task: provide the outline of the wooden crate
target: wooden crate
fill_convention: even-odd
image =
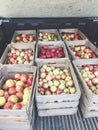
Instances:
[[[59,109],[50,109],[46,110],[48,109],[44,110],[39,110],[38,113],[39,116],[41,117],[45,116],[43,117],[48,116],[54,116],[67,115],[72,115],[77,113],[78,108],[61,108]]]
[[[71,74],[74,81],[75,86],[77,90],[78,91],[74,94],[68,94],[52,95],[40,95],[38,92],[38,82],[39,68],[44,64],[46,64],[46,62],[40,62],[37,75],[37,82],[36,87],[37,85],[36,92],[36,102],[39,116],[45,116],[44,112],[45,113],[47,114],[45,115],[48,116],[48,114],[49,114],[50,117],[51,113],[52,110],[56,112],[55,113],[53,112],[54,114],[52,115],[58,115],[62,114],[60,115],[64,114],[62,115],[66,114],[67,115],[70,110],[70,114],[73,114],[76,110],[79,103],[79,101],[81,93],[79,88],[79,84],[78,83],[74,72],[71,64],[69,60],[65,60],[65,62],[60,64],[60,62],[56,63],[58,62],[52,63],[47,63],[48,65],[57,67],[62,68],[68,68],[69,66]],[[64,110],[64,113],[60,111]],[[48,111],[50,112],[48,113],[46,113]],[[56,101],[58,102],[55,102]],[[74,111],[71,111],[72,110]]]
[[[76,41],[70,42],[67,44],[66,44],[69,52],[71,56],[71,57],[73,60],[82,59],[80,58],[75,56],[73,52],[70,47],[79,46],[80,45],[84,45],[92,50],[93,50],[93,51],[98,58],[98,48],[91,43],[90,41],[86,40],[84,41]]]
[[[70,42],[68,41],[63,39],[62,34],[62,32],[67,33],[79,34],[80,38],[81,38],[80,41],[82,40],[86,40],[87,38],[78,28],[75,28],[71,29],[59,29],[59,33],[63,41],[64,40],[66,42]],[[79,41],[79,40],[78,39],[78,41]],[[73,42],[73,41],[72,40],[72,42]]]
[[[36,36],[36,30],[18,30],[14,32],[11,42],[11,43],[15,44],[13,43],[17,43],[16,40],[16,36],[20,35],[21,34],[29,34],[27,35],[31,34],[34,34],[35,36],[35,41],[33,42],[28,42],[26,43],[31,43],[35,44],[36,42],[37,37]],[[20,42],[23,43],[25,42]]]
[[[61,63],[61,65],[59,62],[59,64],[56,62],[52,64],[52,63],[48,65],[58,67],[61,68],[68,68],[69,66],[71,74],[74,81],[75,86],[77,90],[78,91],[74,94],[66,94],[62,95],[64,94],[58,95],[41,95],[37,92],[38,86],[38,76],[37,79],[37,83],[36,94],[36,98],[37,102],[46,102],[61,101],[74,101],[72,100],[76,101],[79,100],[81,93],[80,91],[78,82],[73,69],[71,64],[70,61],[66,60],[65,59],[65,63]],[[44,63],[45,63],[47,62],[40,62],[39,67],[40,68]],[[39,75],[39,69],[38,70],[38,74],[36,75]],[[48,64],[48,61],[47,63]]]
[[[27,45],[26,43],[22,44],[16,43],[18,44],[9,44],[6,48],[2,56],[1,57],[0,62],[1,66],[3,64],[7,64],[7,55],[11,48],[12,47],[16,48],[17,49],[24,49],[24,50],[28,49],[32,49],[33,51],[33,57],[32,62],[27,64],[28,65],[33,65],[34,63],[34,59],[35,55],[34,57],[35,51],[35,47],[34,43],[33,45],[29,43]],[[17,64],[20,65],[25,65],[23,64]]]
[[[1,128],[0,126],[0,128],[5,129],[7,124],[8,124],[8,129],[12,129],[11,128],[14,130],[14,129],[16,130],[16,128],[14,128],[15,125],[19,125],[19,129],[28,128],[30,129],[31,115],[30,116],[31,112],[31,106],[33,110],[33,108],[32,105],[34,101],[34,99],[31,99],[34,97],[35,89],[34,85],[36,72],[36,67],[32,66],[27,66],[25,65],[20,68],[20,66],[14,65],[15,66],[7,65],[3,65],[1,69],[0,70],[2,75],[3,75],[0,82],[0,88],[2,88],[2,84],[4,83],[6,79],[11,78],[12,78],[15,73],[19,73],[22,74],[20,73],[33,74],[34,76],[34,80],[33,78],[32,86],[31,90],[30,97],[28,104],[25,108],[24,106],[23,109],[17,110],[10,110],[0,109],[0,118],[2,119],[2,123],[0,120],[1,125],[0,123]],[[31,105],[31,100],[32,102],[32,103]],[[33,123],[32,125],[34,125]]]
[[[39,38],[39,34],[40,32],[53,33],[57,36],[58,40],[58,41],[62,41],[62,40],[59,34],[57,29],[40,29],[39,31],[38,29],[37,36]],[[37,40],[40,41],[39,39]],[[50,40],[49,42],[51,42]],[[43,40],[43,42],[44,42],[44,41]],[[45,40],[45,42],[46,42],[46,41]]]
[[[38,65],[42,60],[42,62],[45,61],[49,62],[54,61],[60,60],[58,61],[62,62],[66,59],[69,59],[68,53],[66,48],[63,42],[61,41],[57,41],[59,42],[38,42],[37,46],[36,44],[36,50],[35,61]],[[47,59],[38,58],[39,51],[42,46],[45,46],[43,45],[48,45],[50,49],[51,48],[63,47],[63,49],[65,56],[64,58],[45,58]]]
[[[98,111],[94,110],[87,110],[84,103],[82,102],[80,102],[80,108],[82,112],[84,118],[85,118],[98,117]]]
[[[98,65],[98,59],[90,59],[92,60],[87,59],[89,60],[85,59],[86,60],[80,59],[82,60],[77,60],[73,61],[73,64],[77,73],[78,77],[81,82],[81,86],[84,91],[88,101],[88,103],[92,103],[91,104],[95,102],[98,102],[98,95],[97,95],[93,93],[92,92],[87,86],[85,81],[83,79],[79,71],[79,68],[84,64],[94,65]]]

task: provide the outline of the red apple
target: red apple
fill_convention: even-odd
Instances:
[[[14,110],[21,109],[22,109],[22,104],[18,102],[14,104],[13,108]]]
[[[20,79],[21,81],[25,83],[26,81],[27,83],[27,78],[28,78],[27,74],[21,74]]]
[[[17,92],[16,95],[20,101],[21,100],[23,99],[23,93],[21,92]]]
[[[3,109],[7,109],[8,110],[12,109],[14,104],[12,102],[8,101],[9,102],[6,102],[3,108]]]
[[[25,87],[23,86],[16,86],[16,91],[19,92],[23,92]]]
[[[10,87],[8,90],[8,94],[11,95],[15,95],[16,94],[16,90],[15,87]]]
[[[33,78],[28,78],[27,80],[27,84],[31,86],[33,81]]]

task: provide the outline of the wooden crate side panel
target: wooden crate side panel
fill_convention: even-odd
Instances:
[[[38,115],[41,116],[56,116],[59,115],[57,116],[62,115],[71,115],[76,114],[78,108],[67,108],[69,109],[65,108],[67,109],[56,109],[42,110],[38,110]]]
[[[50,103],[39,103],[38,101],[37,106],[37,107],[39,110],[42,109],[48,109],[59,108],[57,109],[61,108],[65,108],[72,107],[73,108],[78,106],[79,102],[80,101],[75,101],[73,102],[64,102]]]

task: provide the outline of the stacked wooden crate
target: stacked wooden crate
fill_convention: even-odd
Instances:
[[[13,129],[14,130],[31,130],[34,125],[35,111],[34,96],[35,92],[35,88],[34,83],[35,85],[36,68],[34,65],[35,51],[36,35],[36,31],[32,30],[28,31],[23,30],[25,31],[15,31],[14,35],[13,36],[11,44],[8,44],[0,60],[1,67],[0,70],[0,74],[1,78],[0,83],[0,90],[4,90],[3,87],[7,80],[11,79],[14,80],[16,73],[19,76],[23,74],[23,75],[30,76],[31,78],[31,83],[29,82],[31,84],[28,84],[29,87],[31,92],[24,96],[21,101],[19,100],[21,105],[23,106],[19,109],[20,108],[9,108],[2,106],[0,108],[0,129],[5,130],[5,129],[9,130]],[[24,90],[26,90],[27,86],[27,81],[25,81],[24,84],[24,89],[22,93],[24,94]],[[25,56],[25,52],[28,53],[30,52],[31,54],[26,57],[23,56]],[[17,81],[20,81],[20,79],[15,79],[15,83],[16,85]],[[29,35],[33,35],[34,39],[30,38]],[[28,98],[29,99],[24,102],[23,101],[23,99],[27,98]],[[28,60],[27,62],[25,58],[30,58],[31,55],[31,59],[26,59]],[[7,88],[6,93],[8,93],[9,89],[8,90]],[[23,33],[23,40],[21,36]],[[6,102],[8,100],[10,100],[6,98]],[[29,92],[29,90],[27,90],[28,92]],[[29,52],[27,51],[30,50]],[[20,77],[16,77],[18,78]],[[20,91],[21,93],[21,90]]]
[[[60,35],[61,35],[63,40],[64,40],[67,47],[68,51],[70,55],[71,60],[73,60],[73,62],[75,69],[77,73],[77,77],[78,77],[81,90],[82,95],[81,98],[80,103],[80,107],[84,117],[86,118],[90,117],[94,117],[97,116],[98,110],[97,104],[98,100],[97,93],[93,93],[96,91],[94,90],[92,92],[90,84],[91,86],[91,83],[93,85],[93,90],[94,88],[97,89],[95,84],[93,84],[92,83],[92,80],[91,78],[90,80],[88,76],[87,79],[83,79],[82,74],[80,72],[82,68],[82,67],[87,65],[88,71],[85,73],[89,73],[88,70],[89,72],[89,68],[88,66],[90,65],[94,67],[94,65],[97,66],[98,64],[97,60],[98,54],[98,48],[95,47],[94,44],[93,44],[86,38],[84,34],[77,29],[61,29],[60,31],[59,29]],[[73,34],[73,33],[80,34],[75,38],[77,38],[78,36],[79,40],[75,40],[75,42],[72,38],[74,37]],[[72,33],[72,35],[68,38],[70,39],[66,39],[67,32],[68,34]],[[66,34],[65,36],[64,38],[64,34]],[[88,84],[90,85],[87,85]]]
[[[36,93],[36,102],[38,111],[38,115],[41,116],[48,116],[65,115],[71,115],[76,113],[78,108],[79,101],[81,93],[79,87],[75,74],[73,68],[69,59],[68,53],[64,42],[62,41],[58,31],[59,30],[53,29],[46,30],[44,29],[42,30],[38,30],[38,43],[36,46],[36,52],[35,61],[38,67],[37,72],[37,76]],[[74,83],[74,86],[76,90],[77,91],[72,94],[70,92],[66,93],[66,91],[64,94],[64,88],[68,90],[69,92],[69,90],[65,85],[61,93],[56,92],[52,94],[50,90],[49,93],[45,94],[46,93],[42,94],[39,91],[40,88],[41,90],[40,82],[40,72],[43,67],[43,66],[47,66],[51,68],[52,67],[56,69],[59,69],[63,71],[64,69],[68,69]],[[52,48],[55,49],[62,47],[64,52],[64,57],[58,58],[58,57],[40,58],[39,55],[40,55],[39,53],[42,47],[46,45],[50,49],[50,52]],[[46,34],[46,35],[54,33],[56,37],[56,41],[54,38],[54,40],[49,38],[48,40],[47,36],[45,37],[41,36],[45,34]],[[48,85],[48,89],[51,89],[51,86]],[[59,84],[57,88],[59,91]],[[47,85],[48,83],[50,81],[47,81]],[[57,79],[58,81],[61,79]],[[53,74],[51,77],[52,78]],[[59,74],[58,76],[60,76]],[[45,38],[47,39],[44,39]],[[44,88],[44,85],[43,86]]]

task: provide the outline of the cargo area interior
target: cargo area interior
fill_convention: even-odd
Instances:
[[[97,47],[98,47],[98,18],[94,17],[74,18],[76,17],[72,18],[1,18],[0,33],[0,56],[2,55],[7,45],[11,43],[11,41],[14,31],[19,30],[30,30],[35,29],[37,32],[38,30],[39,29],[62,29],[77,28],[84,33],[93,44]],[[83,118],[80,108],[80,106],[77,113],[78,114],[63,116],[56,116],[44,117],[40,117],[37,115],[37,111],[35,109],[36,116],[34,126],[34,130],[98,130],[98,117],[88,118],[87,119]]]

